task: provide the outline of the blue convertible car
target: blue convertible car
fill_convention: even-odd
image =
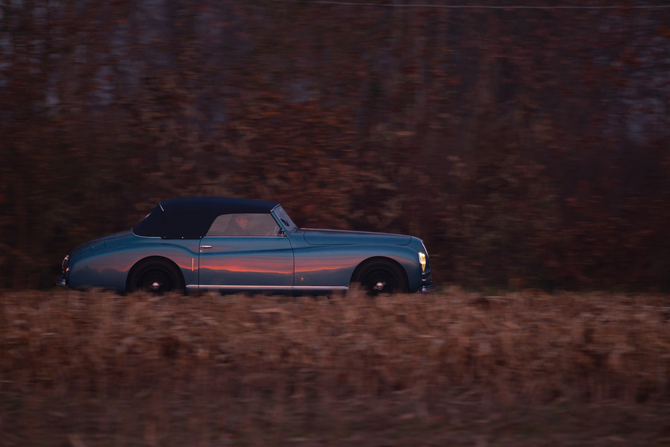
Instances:
[[[360,283],[369,294],[388,293],[427,292],[433,290],[429,258],[422,240],[409,236],[391,234],[298,228],[279,204],[273,202],[215,197],[199,197],[163,201],[141,222],[133,229],[89,242],[76,248],[62,262],[62,274],[56,281],[58,285],[75,289],[97,288],[110,289],[123,293],[141,290],[157,293],[172,292],[195,293],[204,291],[322,293],[347,290],[351,284]]]

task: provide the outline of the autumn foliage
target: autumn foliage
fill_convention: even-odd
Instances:
[[[423,239],[430,251],[436,283],[501,288],[670,290],[670,189],[668,131],[670,35],[670,9],[635,9],[636,3],[613,9],[517,9],[388,7],[385,1],[368,1],[371,6],[261,0],[141,2],[96,0],[87,2],[0,2],[0,288],[50,287],[63,256],[76,245],[94,237],[131,228],[161,200],[193,195],[220,195],[280,201],[300,226],[410,233]],[[524,3],[555,7],[555,1],[535,0]],[[407,4],[447,4],[407,0]],[[580,6],[601,5],[588,0]]]

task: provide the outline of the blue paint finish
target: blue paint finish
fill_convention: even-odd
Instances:
[[[295,263],[295,278],[294,282],[296,286],[348,286],[353,272],[357,265],[366,258],[366,254],[356,253],[356,246],[320,247],[308,246],[306,247],[296,247],[294,251]]]
[[[293,286],[293,252],[288,238],[284,236],[242,237],[230,237],[218,236],[216,237],[204,237],[201,241],[201,247],[209,247],[200,249],[200,284],[202,289],[206,289],[210,286],[238,285],[243,286],[276,286],[280,288],[289,288]]]
[[[416,292],[421,287],[421,269],[414,241],[418,241],[418,245],[422,246],[420,240],[409,236],[372,233],[338,231],[298,230],[298,232],[289,235],[293,244],[295,260],[295,284],[307,286],[348,286],[356,267],[370,258],[380,257],[394,260],[403,267],[408,277],[408,284],[410,292]],[[336,237],[340,235],[342,243],[337,243]],[[317,245],[320,241],[325,245]]]
[[[104,240],[106,246],[102,247],[100,241],[93,244],[87,244],[81,249],[73,251],[68,266],[69,270],[66,280],[69,287],[75,289],[84,289],[95,287],[117,291],[123,294],[126,290],[126,282],[129,271],[136,263],[149,256],[156,256],[163,257],[172,261],[179,267],[184,277],[185,284],[198,284],[197,274],[198,240],[172,240],[168,241],[157,238],[146,238],[133,235],[131,231],[118,235],[114,235]]]
[[[284,231],[283,235],[255,237],[228,237],[222,236],[185,239],[137,236],[131,230],[91,241],[72,250],[62,276],[56,283],[75,289],[96,287],[124,292],[130,271],[139,262],[149,257],[162,257],[176,264],[183,276],[186,291],[239,289],[244,290],[306,290],[323,291],[329,288],[340,290],[348,288],[357,267],[367,260],[374,258],[385,258],[397,262],[406,273],[410,293],[432,288],[429,261],[422,241],[410,236],[378,233],[326,230],[297,229],[284,223],[279,217],[291,220],[284,214],[277,214],[275,209],[272,214]],[[425,253],[428,263],[423,276],[418,255],[419,251]],[[202,207],[214,203],[221,208],[226,201],[205,200],[198,202]],[[210,209],[203,213],[209,219],[217,214]],[[174,204],[185,203],[194,208],[187,198]]]
[[[311,245],[362,245],[369,244],[392,245],[405,245],[409,244],[411,240],[411,236],[383,233],[361,232],[338,230],[328,230],[302,229],[303,235],[306,242]]]

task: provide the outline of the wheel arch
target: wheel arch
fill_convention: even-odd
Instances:
[[[396,265],[403,273],[405,277],[406,284],[409,284],[409,280],[407,272],[403,265],[396,260],[390,257],[384,256],[375,256],[366,259],[362,261],[357,265],[352,274],[350,279],[350,283],[357,281],[361,271],[370,265],[376,262],[390,262]]]
[[[182,284],[186,284],[184,275],[181,269],[178,264],[171,259],[167,257],[163,256],[154,255],[152,256],[147,256],[135,262],[128,272],[126,279],[125,290],[127,294],[128,289],[129,291],[130,281],[134,272],[145,264],[158,261],[159,262],[166,262],[173,265],[173,266],[179,274],[182,282]]]

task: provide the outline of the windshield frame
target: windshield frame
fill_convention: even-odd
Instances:
[[[288,215],[281,205],[277,205],[271,212],[276,219],[278,223],[286,232],[293,233],[298,232],[299,228],[292,220]]]

